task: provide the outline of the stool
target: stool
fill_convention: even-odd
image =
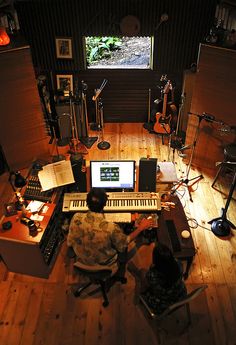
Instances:
[[[222,162],[236,162],[236,143],[232,143],[224,147],[224,161]],[[235,167],[231,167],[227,165],[223,164],[221,164],[219,169],[218,170],[213,182],[211,186],[214,187],[215,184],[220,174],[223,174],[226,169],[229,170],[234,171],[235,169]]]

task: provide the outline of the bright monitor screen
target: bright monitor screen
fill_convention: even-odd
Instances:
[[[121,190],[124,189],[135,189],[135,161],[131,161],[125,160],[127,161],[90,161],[91,186],[92,188],[96,187],[106,189],[104,190],[115,189]]]

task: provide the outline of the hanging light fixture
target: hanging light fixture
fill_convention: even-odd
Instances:
[[[10,38],[7,33],[5,28],[4,27],[0,27],[0,46],[5,46],[9,44],[10,42]]]

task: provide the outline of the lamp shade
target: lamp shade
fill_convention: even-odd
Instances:
[[[10,42],[10,38],[7,33],[4,27],[0,27],[0,46],[4,46],[9,44]]]
[[[9,181],[11,184],[14,191],[15,191],[15,188],[21,188],[25,186],[26,184],[26,180],[21,174],[18,170],[17,172],[11,172],[9,177]]]
[[[26,185],[26,181],[24,177],[19,173],[21,172],[15,172],[15,183],[14,183],[16,188],[20,188]]]

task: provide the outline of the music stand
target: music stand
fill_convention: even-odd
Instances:
[[[222,213],[220,217],[213,219],[212,220],[207,223],[211,225],[211,229],[213,233],[217,236],[221,237],[230,235],[231,229],[231,228],[236,229],[236,226],[231,222],[227,219],[227,211],[235,188],[236,182],[236,162],[223,162],[219,164],[230,165],[235,165],[235,169],[234,174],[233,181],[231,185],[230,191],[226,202],[225,208],[222,208]]]

